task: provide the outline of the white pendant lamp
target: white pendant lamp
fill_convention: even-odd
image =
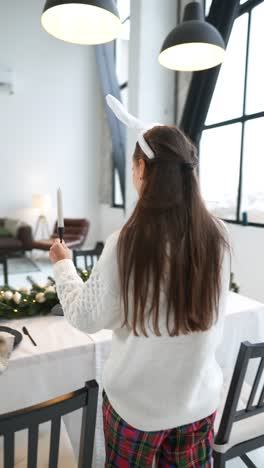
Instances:
[[[112,0],[47,0],[44,7],[41,22],[45,30],[53,36],[64,41],[76,44],[94,45],[109,42],[117,38],[121,32],[122,25],[115,2]]]
[[[224,59],[225,51],[225,44],[223,38],[214,26],[205,21],[201,4],[197,2],[191,2],[185,7],[183,22],[174,29],[167,37],[162,47],[158,62],[163,66],[169,69],[179,71],[198,71],[212,68],[222,63]]]

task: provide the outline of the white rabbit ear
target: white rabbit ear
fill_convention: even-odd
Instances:
[[[113,95],[107,94],[106,99],[108,105],[119,120],[125,124],[129,128],[133,128],[139,130],[138,142],[142,150],[146,155],[149,159],[153,159],[155,156],[154,152],[148,144],[144,137],[145,132],[150,129],[161,124],[146,124],[130,114],[119,100],[117,100]]]
[[[124,123],[127,127],[131,128],[142,129],[145,127],[143,123],[141,121],[130,114],[129,113],[120,101],[118,100],[113,96],[109,94],[109,95],[106,96],[106,100],[108,105],[119,120]]]
[[[146,141],[144,137],[144,135],[147,130],[145,130],[140,133],[138,138],[138,142],[142,150],[146,156],[150,159],[154,159],[155,155],[155,154]]]

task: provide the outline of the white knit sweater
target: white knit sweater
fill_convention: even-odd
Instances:
[[[117,262],[117,242],[119,233],[115,233],[107,240],[105,248],[88,281],[85,285],[79,277],[71,260],[61,260],[54,265],[54,272],[58,294],[66,318],[75,327],[87,333],[94,333],[102,329],[113,329],[112,351],[103,371],[103,385],[112,406],[123,419],[137,429],[147,431],[165,430],[197,421],[213,413],[218,407],[222,382],[222,373],[216,361],[215,353],[221,339],[224,311],[228,292],[230,268],[228,255],[225,256],[222,269],[222,289],[220,301],[220,320],[207,332],[193,333],[186,336],[169,337],[165,321],[165,297],[161,296],[160,314],[164,310],[164,318],[160,323],[161,337],[155,336],[147,326],[148,337],[136,337],[130,329],[121,327],[122,319],[122,308],[120,304],[120,289]]]

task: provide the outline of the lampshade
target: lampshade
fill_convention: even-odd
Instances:
[[[122,25],[115,2],[111,0],[47,0],[45,4],[41,20],[42,25],[47,32],[57,38],[70,43],[92,45],[105,43],[116,39],[120,33]]]
[[[40,210],[40,214],[43,215],[47,214],[48,211],[50,207],[51,201],[50,196],[47,194],[34,194],[32,198],[32,204],[33,208]]]
[[[205,21],[201,4],[197,2],[191,2],[186,6],[184,14],[183,22],[172,31],[167,37],[162,47],[158,62],[165,67],[172,70],[183,71],[195,71],[208,69],[218,65],[223,62],[225,53],[225,44],[222,37],[215,27]]]

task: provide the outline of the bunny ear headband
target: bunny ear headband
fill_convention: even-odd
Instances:
[[[125,124],[129,128],[133,128],[139,130],[138,142],[142,150],[146,156],[150,159],[154,159],[155,155],[153,151],[145,139],[144,134],[155,126],[162,124],[156,124],[154,123],[150,124],[146,124],[130,114],[128,112],[120,101],[119,101],[114,97],[109,94],[105,97],[108,105],[119,120]]]

